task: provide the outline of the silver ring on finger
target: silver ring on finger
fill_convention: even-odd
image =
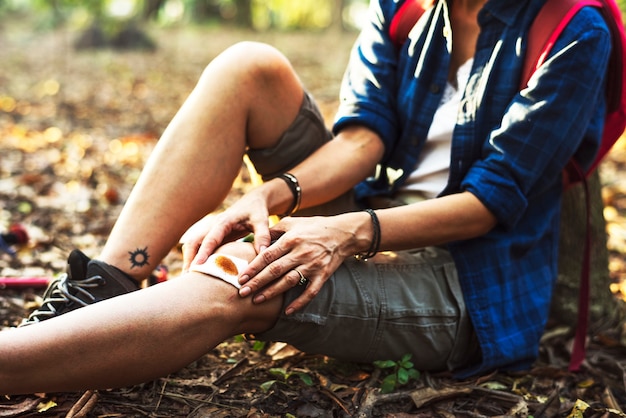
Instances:
[[[309,280],[297,269],[292,269],[299,274],[300,278],[298,283],[296,284],[299,286],[303,286],[307,285]]]

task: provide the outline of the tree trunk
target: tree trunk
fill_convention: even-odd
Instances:
[[[221,19],[219,7],[220,6],[209,0],[196,0],[191,3],[192,15],[192,19],[196,22],[206,22],[212,19]]]
[[[253,28],[252,15],[252,11],[251,0],[235,0],[236,10],[235,22],[237,26],[248,28]]]
[[[576,185],[564,193],[562,204],[561,232],[559,258],[559,276],[552,303],[552,319],[558,323],[575,327],[577,322],[578,300],[582,265],[586,218],[584,191],[582,185]],[[588,180],[590,204],[591,242],[590,287],[590,330],[604,327],[620,319],[619,314],[618,300],[610,293],[610,279],[608,269],[608,258],[606,225],[603,214],[604,208],[601,193],[601,185],[597,171]]]
[[[143,10],[142,14],[142,18],[144,21],[155,20],[158,15],[159,11],[164,4],[166,0],[144,0]]]
[[[329,29],[334,32],[341,32],[345,30],[343,22],[343,12],[345,5],[345,0],[333,0],[332,18],[331,23]]]

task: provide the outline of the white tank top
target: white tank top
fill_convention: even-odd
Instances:
[[[456,121],[461,98],[469,77],[473,60],[472,58],[459,67],[457,74],[457,87],[448,82],[428,133],[426,142],[418,160],[415,169],[409,176],[398,192],[416,192],[427,198],[435,198],[447,185],[449,171],[452,136]]]

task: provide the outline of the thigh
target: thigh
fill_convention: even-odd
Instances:
[[[247,153],[257,172],[264,181],[274,178],[278,175],[289,171],[326,143],[332,139],[332,134],[326,126],[320,111],[312,96],[306,93],[298,115],[291,125],[272,148],[258,149],[249,149]],[[295,216],[331,215],[360,209],[355,202],[353,192],[351,191],[329,202],[315,207],[299,210]]]
[[[419,370],[439,370],[454,369],[465,365],[477,356],[477,347],[471,323],[468,317],[453,261],[448,252],[440,248],[432,247],[417,251],[391,252],[380,254],[366,262],[349,259],[337,271],[314,300],[302,311],[289,317],[281,316],[274,328],[256,337],[263,339],[287,342],[306,352],[323,354],[350,361],[369,362],[376,360],[396,360],[408,353],[413,355],[412,360]],[[291,302],[303,289],[295,288],[286,294],[285,303]]]
[[[305,93],[299,112],[295,119],[273,147],[260,149],[250,148],[247,153],[258,174],[266,181],[288,171],[297,165],[332,138],[332,134],[326,127],[322,116],[311,94]]]

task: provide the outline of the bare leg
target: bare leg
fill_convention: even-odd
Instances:
[[[99,258],[138,279],[144,279],[171,249],[183,233],[196,221],[216,208],[226,196],[240,168],[246,147],[263,148],[272,146],[295,119],[303,98],[302,86],[289,63],[277,50],[265,45],[245,42],[228,49],[208,65],[196,87],[163,134],[122,211]],[[149,258],[131,259],[130,254],[135,250],[145,250]]]
[[[250,298],[240,299],[235,288],[219,279],[197,273],[190,273],[162,284],[104,301],[31,326],[0,332],[0,395],[118,387],[150,380],[178,370],[204,354],[228,337],[244,332],[259,332],[270,328],[278,316],[281,306],[281,297],[260,305],[253,305]],[[251,245],[246,243],[230,243],[222,251],[251,260],[255,253]]]

